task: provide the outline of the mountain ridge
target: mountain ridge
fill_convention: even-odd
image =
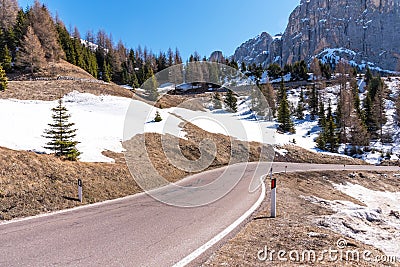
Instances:
[[[400,2],[396,0],[367,0],[357,1],[339,0],[334,3],[330,0],[301,0],[299,5],[291,13],[286,29],[282,36],[267,38],[268,33],[263,33],[256,37],[245,42],[237,48],[233,56],[235,60],[240,62],[260,64],[265,67],[273,62],[282,65],[301,60],[311,61],[314,56],[324,60],[332,60],[337,61],[338,58],[344,58],[354,65],[359,65],[361,70],[368,65],[371,69],[382,70],[397,70],[400,57],[400,40],[396,37],[396,33],[400,32]]]

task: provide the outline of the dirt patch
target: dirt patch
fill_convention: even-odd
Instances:
[[[270,214],[270,200],[267,193],[264,210],[254,215],[253,220],[244,227],[235,237],[230,240],[204,262],[201,266],[299,266],[300,261],[279,261],[276,253],[272,260],[258,260],[258,253],[267,247],[268,251],[275,250],[277,254],[279,250],[289,251],[293,250],[298,251],[313,250],[317,252],[321,252],[330,248],[338,250],[337,241],[343,238],[347,240],[348,248],[352,250],[357,249],[362,252],[367,249],[375,255],[384,255],[381,251],[371,246],[363,244],[351,238],[347,238],[324,227],[323,222],[319,225],[315,222],[315,218],[324,215],[331,215],[332,211],[305,200],[303,196],[314,196],[328,200],[348,200],[363,206],[360,202],[334,189],[331,182],[338,183],[350,182],[360,184],[371,189],[381,186],[389,191],[398,191],[400,184],[399,178],[393,178],[393,174],[388,173],[386,179],[382,179],[384,173],[368,172],[352,173],[343,171],[341,172],[314,172],[285,174],[277,174],[278,184],[278,193],[277,218],[273,219],[269,218]],[[376,266],[366,262],[347,261],[345,256],[341,260],[331,262],[327,256],[322,262],[303,262],[303,266]],[[379,266],[386,266],[382,262]]]

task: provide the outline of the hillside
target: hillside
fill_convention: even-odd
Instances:
[[[0,91],[0,99],[5,99],[34,100],[53,101],[71,92],[76,91],[83,93],[90,93],[94,95],[110,95],[131,98],[135,95],[128,90],[116,85],[112,83],[106,83],[96,79],[84,70],[65,61],[61,60],[60,62],[48,64],[44,71],[35,74],[33,78],[29,75],[17,74],[11,75],[12,80],[9,83],[8,89],[5,91]]]
[[[338,0],[334,4],[328,0],[301,0],[299,5],[291,14],[285,31],[282,36],[274,38],[264,33],[242,44],[236,51],[232,58],[240,62],[261,64],[265,67],[274,62],[282,65],[301,60],[309,61],[315,56],[326,61],[336,61],[338,57],[344,58],[364,69],[368,64],[371,69],[397,71],[400,52],[400,44],[396,35],[400,30],[400,19],[398,15],[400,8],[399,0],[391,0],[377,1],[373,0],[353,1]]]

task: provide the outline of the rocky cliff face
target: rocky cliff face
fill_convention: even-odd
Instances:
[[[243,44],[235,51],[234,58],[239,61],[262,63],[266,65],[274,62],[283,63],[290,63],[303,59],[310,61],[313,56],[317,56],[322,59],[326,59],[342,57],[362,66],[369,63],[370,67],[378,67],[389,70],[396,70],[400,56],[400,0],[301,0],[300,4],[290,15],[289,22],[282,38],[269,39],[255,38]],[[257,46],[251,45],[259,42],[264,45]]]
[[[240,59],[240,61],[245,61],[246,63],[250,63],[263,64],[269,57],[270,45],[273,41],[273,38],[268,33],[264,32],[258,36],[254,38],[249,40],[236,49],[234,58],[235,57],[236,60]]]
[[[216,51],[212,52],[212,53],[209,58],[209,61],[215,62],[222,63],[226,60],[225,59],[223,55],[222,51]]]

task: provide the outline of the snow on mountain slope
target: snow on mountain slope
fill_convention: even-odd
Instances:
[[[125,118],[128,110],[133,122],[130,129],[128,138],[146,132],[153,132],[163,134],[168,133],[185,139],[185,133],[180,126],[184,121],[188,121],[209,132],[229,135],[244,141],[254,141],[282,145],[293,143],[308,150],[321,153],[332,154],[317,149],[315,141],[320,131],[317,120],[311,120],[309,112],[305,111],[305,120],[294,120],[296,134],[287,134],[276,132],[278,123],[274,121],[270,122],[254,115],[251,110],[251,98],[244,96],[238,98],[238,113],[228,113],[224,109],[214,110],[211,104],[205,106],[205,111],[193,111],[181,108],[157,109],[143,102],[122,97],[106,96],[96,96],[85,93],[72,92],[64,97],[65,104],[72,116],[71,121],[75,123],[78,130],[76,139],[81,142],[77,147],[82,153],[80,160],[90,162],[112,162],[113,160],[102,155],[103,151],[108,150],[119,153],[124,151],[121,142],[124,137]],[[2,128],[0,135],[0,146],[20,150],[31,150],[44,153],[50,153],[44,147],[47,141],[42,135],[51,120],[51,109],[57,105],[56,101],[25,101],[8,99],[0,101],[0,124]],[[393,101],[399,95],[400,78],[391,78],[391,80],[384,79],[391,93],[390,98],[386,100],[387,116],[388,120],[384,127],[384,133],[390,133],[393,139],[392,143],[383,144],[379,142],[371,142],[370,147],[371,151],[363,154],[361,158],[372,164],[380,163],[386,154],[390,154],[393,161],[399,159],[400,153],[400,128],[395,122],[395,106]],[[337,107],[337,97],[339,90],[339,86],[332,86],[322,90],[322,96],[326,104],[331,100],[333,112]],[[288,100],[295,108],[299,99],[301,88],[288,90]],[[153,121],[156,111],[159,111],[163,120],[157,123]],[[345,146],[343,144],[338,151],[343,155]],[[365,99],[365,94],[361,89],[360,96],[361,100]],[[361,88],[364,84],[360,81]]]
[[[97,96],[86,93],[80,93],[75,91],[63,97],[64,102],[71,115],[70,121],[75,123],[77,131],[76,140],[80,142],[77,147],[82,154],[80,160],[86,162],[114,162],[110,158],[103,156],[102,152],[107,150],[119,153],[124,151],[121,142],[134,136],[146,132],[151,132],[163,134],[171,134],[181,138],[185,138],[185,133],[179,125],[185,121],[191,122],[209,132],[220,133],[233,136],[240,140],[249,141],[267,142],[273,144],[275,129],[274,123],[263,121],[259,123],[249,109],[249,98],[242,99],[237,113],[230,113],[223,110],[193,111],[181,108],[158,109],[143,102],[122,97],[106,96]],[[0,134],[0,146],[18,150],[29,150],[41,153],[51,153],[43,147],[49,141],[41,135],[51,122],[52,108],[57,105],[57,101],[42,101],[3,99],[0,102],[0,124],[3,128]],[[157,110],[160,114],[163,120],[157,123],[153,121]],[[125,128],[126,116],[129,116],[129,125]]]
[[[337,213],[332,215],[324,216],[323,225],[329,225],[329,228],[344,235],[381,249],[389,256],[397,256],[400,260],[400,226],[394,212],[400,211],[400,192],[377,191],[369,189],[357,184],[348,183],[346,184],[334,184],[335,188],[361,202],[366,206],[359,205],[349,201],[330,201],[314,197],[306,198],[314,203],[328,207]]]
[[[165,130],[162,122],[158,123],[152,122],[156,110],[152,111],[153,107],[142,102],[121,97],[107,96],[97,96],[85,93],[73,92],[63,97],[65,104],[71,115],[70,121],[75,123],[75,128],[78,129],[76,139],[81,143],[77,145],[78,150],[82,152],[80,160],[86,162],[113,162],[113,160],[102,155],[101,152],[107,150],[119,153],[123,152],[122,141],[126,113],[130,104],[135,105],[135,111],[139,114],[150,114],[148,123],[137,129],[132,135],[143,133],[144,126],[147,132],[154,132],[161,133]],[[2,125],[2,130],[0,134],[0,146],[18,150],[30,150],[42,153],[49,153],[49,151],[43,148],[48,140],[42,136],[49,123],[51,123],[52,108],[57,105],[57,101],[28,101],[14,100],[10,99],[6,100],[1,99],[0,102],[0,125]],[[179,129],[178,124],[182,121],[169,114],[167,110],[159,110],[164,120],[171,116],[175,118],[169,121],[175,123],[175,127]]]

